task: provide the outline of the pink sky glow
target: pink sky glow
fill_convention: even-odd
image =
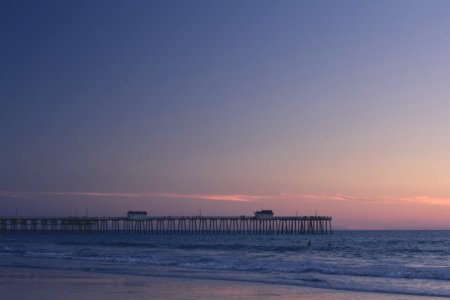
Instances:
[[[76,196],[80,197],[125,198],[163,198],[186,199],[191,199],[217,201],[235,201],[242,202],[268,200],[276,201],[289,200],[309,200],[338,201],[352,202],[401,203],[421,204],[443,206],[450,206],[450,197],[435,197],[422,195],[418,196],[401,197],[395,196],[380,196],[370,197],[341,194],[298,194],[292,193],[264,194],[215,194],[163,192],[104,192],[86,191],[82,192],[60,191],[0,191],[0,197],[13,197],[26,198],[40,196]]]
[[[73,215],[75,211],[83,212],[89,210],[90,215],[107,216],[122,215],[128,210],[147,210],[152,215],[194,215],[202,211],[204,215],[251,215],[255,210],[264,209],[273,209],[277,215],[327,215],[333,217],[335,228],[352,229],[448,229],[447,216],[450,212],[450,198],[426,196],[362,196],[342,194],[282,193],[267,194],[209,193],[144,192],[112,192],[90,191],[81,192],[61,191],[12,191],[2,190],[0,194],[0,198],[4,204],[4,215],[11,215],[18,208],[22,215],[33,215],[44,216],[48,214],[58,215],[63,214]],[[54,211],[46,209],[54,206]],[[44,203],[37,207],[36,203]]]

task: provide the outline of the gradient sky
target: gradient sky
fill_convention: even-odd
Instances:
[[[0,7],[0,215],[45,215],[95,215],[124,215],[128,209],[146,210],[152,215],[209,215],[251,214],[259,208],[272,209],[279,215],[332,215],[337,228],[450,228],[450,1],[228,1],[33,1],[3,0]]]

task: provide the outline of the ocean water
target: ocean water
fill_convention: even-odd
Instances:
[[[0,266],[66,270],[147,276],[218,279],[294,285],[346,290],[434,296],[450,296],[450,231],[338,231],[331,235],[314,236],[274,235],[125,235],[25,234],[0,234]]]

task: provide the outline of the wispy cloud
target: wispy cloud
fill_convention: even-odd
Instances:
[[[373,201],[373,199],[366,197],[356,196],[341,194],[299,194],[281,193],[280,195],[279,193],[279,198],[284,199],[292,199],[313,200],[319,200],[340,201],[346,201],[344,202],[353,201],[359,201],[357,202],[366,201]]]
[[[10,191],[0,190],[0,197],[26,198],[30,198],[42,196],[71,197],[87,197],[110,198],[160,198],[183,199],[205,200],[212,201],[228,201],[241,202],[269,200],[276,201],[325,201],[360,202],[408,203],[432,205],[445,206],[450,206],[450,197],[415,196],[407,197],[383,196],[369,197],[341,194],[299,194],[289,193],[267,194],[219,194],[197,193],[154,192],[135,193],[133,192],[95,192],[89,191],[83,192],[49,191]]]
[[[402,197],[396,197],[382,196],[384,197],[380,197],[380,199],[392,202],[416,203],[419,204],[437,205],[444,206],[450,206],[450,197],[438,197],[424,196]]]
[[[239,201],[241,202],[258,200],[267,199],[267,196],[260,195],[238,194],[195,194],[185,193],[163,192],[147,192],[143,193],[117,192],[75,192],[53,191],[42,191],[38,192],[22,191],[0,191],[0,196],[7,197],[23,198],[41,196],[63,196],[70,197],[74,196],[79,197],[125,198],[163,198],[186,199],[211,200],[214,201]]]

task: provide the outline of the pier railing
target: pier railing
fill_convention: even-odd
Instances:
[[[245,216],[175,216],[166,216],[162,217],[148,217],[136,219],[124,217],[0,217],[0,233],[116,233],[164,234],[332,234],[331,222],[332,218],[327,216],[293,216],[265,218],[260,218]]]

